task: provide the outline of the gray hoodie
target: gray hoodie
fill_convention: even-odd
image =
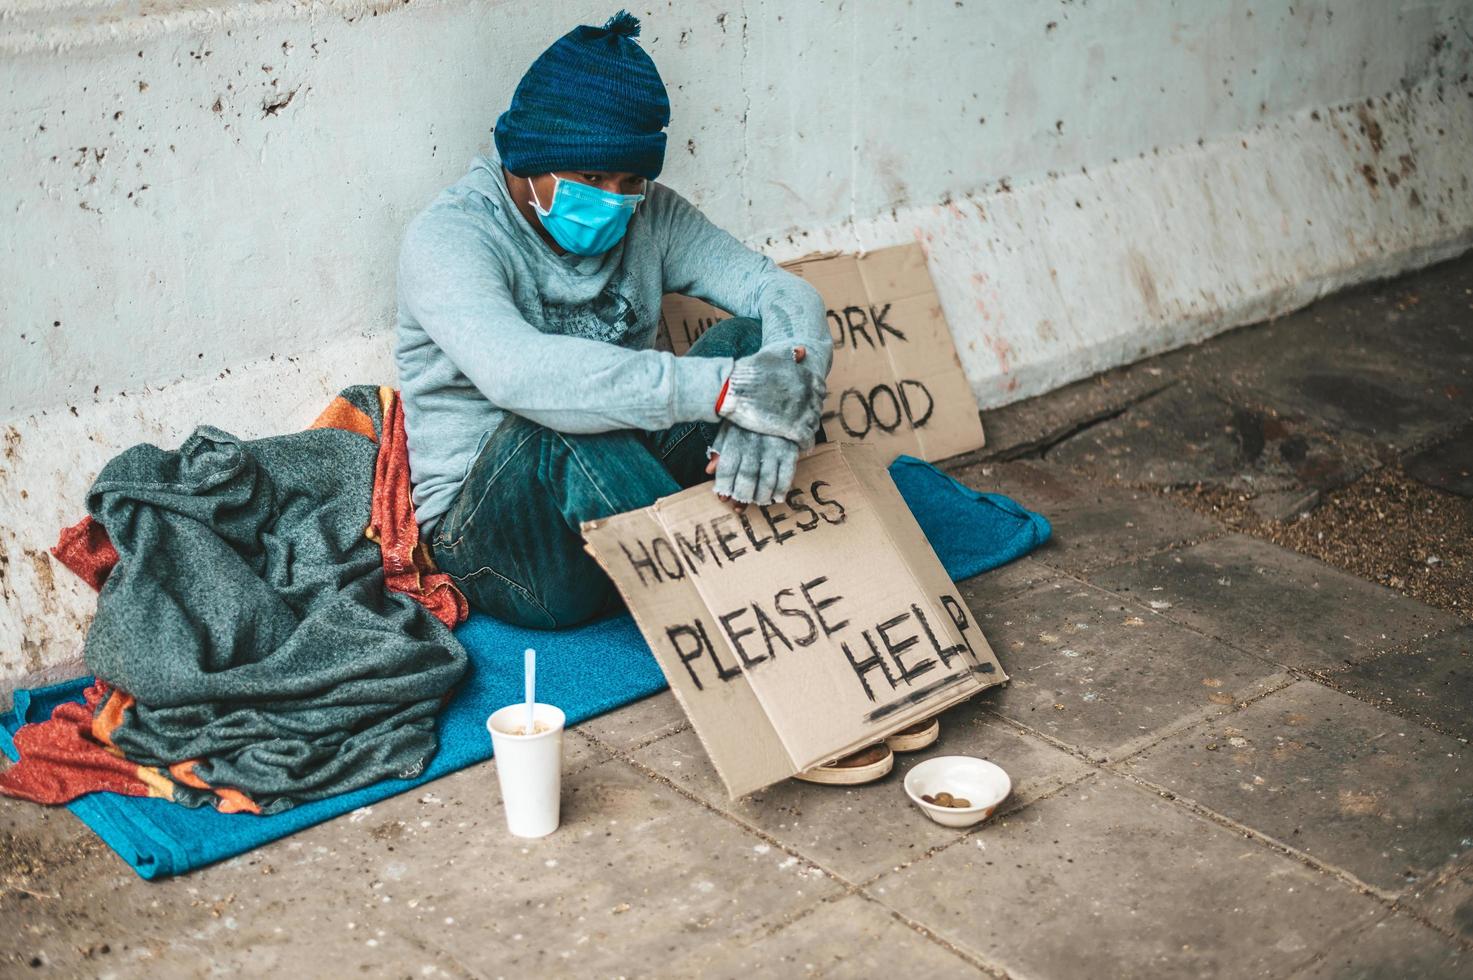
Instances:
[[[510,199],[494,149],[473,159],[469,171],[409,223],[399,255],[396,360],[405,411],[414,505],[425,536],[448,508],[481,448],[508,411],[563,433],[587,433],[623,429],[658,431],[684,421],[716,421],[714,402],[733,365],[731,358],[685,358],[654,349],[663,293],[678,292],[705,300],[732,313],[762,320],[764,343],[806,344],[812,366],[827,375],[833,353],[823,303],[815,289],[714,225],[678,193],[651,180],[620,244],[598,257],[558,256],[527,223]]]

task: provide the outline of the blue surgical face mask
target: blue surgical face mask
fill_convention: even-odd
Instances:
[[[623,236],[637,204],[645,198],[643,194],[623,195],[603,190],[580,182],[562,179],[554,175],[555,188],[549,209],[542,208],[528,177],[535,209],[544,227],[559,245],[569,252],[582,256],[601,255],[616,245]]]

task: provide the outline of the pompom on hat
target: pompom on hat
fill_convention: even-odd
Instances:
[[[529,176],[545,172],[580,170],[636,173],[653,180],[662,170],[670,112],[668,95],[654,63],[636,40],[641,23],[622,9],[601,27],[579,26],[557,40],[538,57],[520,80],[508,109],[496,120],[494,141],[503,164],[516,176]]]

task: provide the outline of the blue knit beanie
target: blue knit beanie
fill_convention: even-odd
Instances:
[[[494,124],[494,141],[503,164],[515,175],[526,176],[554,171],[581,170],[636,173],[653,180],[662,170],[670,112],[667,94],[654,63],[635,40],[640,31],[639,20],[622,9],[602,27],[579,26],[556,41],[538,57],[519,82],[510,105]]]

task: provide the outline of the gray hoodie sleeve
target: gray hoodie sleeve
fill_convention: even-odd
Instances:
[[[416,218],[407,229],[399,256],[398,285],[402,307],[467,378],[496,406],[561,432],[586,433],[632,428],[655,432],[685,421],[717,421],[713,403],[733,365],[731,358],[678,358],[666,351],[632,350],[585,338],[543,333],[520,316],[488,232],[470,216],[454,208],[431,208]]]
[[[789,342],[806,346],[809,366],[826,378],[832,362],[832,339],[828,327],[825,304],[815,288],[717,226],[681,195],[663,185],[655,185],[657,212],[665,248],[663,259],[664,290],[704,300],[736,316],[755,317],[763,323],[763,343]]]

